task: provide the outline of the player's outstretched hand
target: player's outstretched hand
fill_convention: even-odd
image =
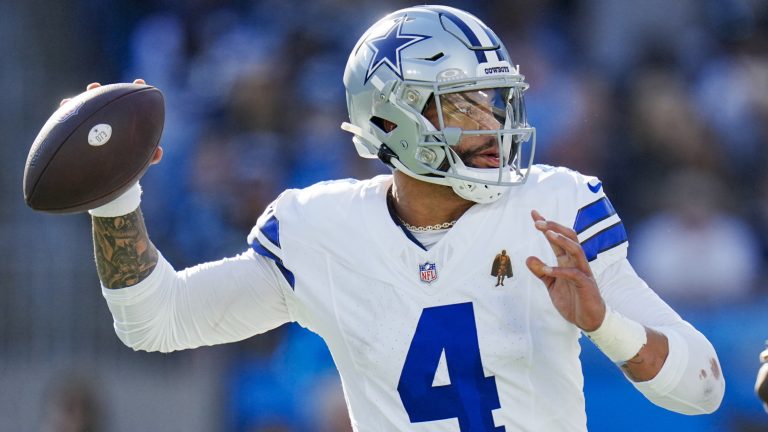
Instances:
[[[537,257],[527,257],[526,264],[530,271],[542,281],[547,288],[553,304],[562,316],[568,321],[585,331],[594,331],[601,325],[605,315],[605,305],[601,296],[585,255],[575,232],[571,229],[552,221],[548,221],[534,209],[531,213],[536,229],[543,233],[557,258],[557,266],[549,266]]]
[[[760,355],[760,360],[762,363],[762,365],[758,372],[755,384],[755,391],[758,397],[762,400],[764,408],[768,413],[768,347]]]
[[[163,150],[161,146],[158,146],[152,158],[151,164],[156,164],[160,162],[162,158],[163,154]],[[92,90],[101,86],[101,84],[97,82],[94,82],[87,85],[86,91]],[[146,84],[145,80],[141,79],[136,79],[132,82],[135,84]],[[59,106],[63,105],[72,98],[66,98],[61,101]]]

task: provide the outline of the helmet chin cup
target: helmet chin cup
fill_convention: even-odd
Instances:
[[[510,183],[512,174],[508,167],[506,169],[490,168],[476,168],[468,167],[459,159],[453,168],[459,177],[447,176],[446,181],[457,195],[467,200],[483,204],[491,203],[499,199],[509,190],[508,186],[489,183],[498,182]],[[478,179],[479,181],[466,180],[470,178]]]
[[[509,189],[509,187],[492,185],[466,181],[449,177],[447,179],[454,192],[463,199],[481,204],[488,204],[496,201],[502,197]]]
[[[464,178],[449,176],[430,176],[418,174],[412,171],[399,160],[393,158],[391,161],[393,166],[398,170],[415,179],[430,183],[446,186],[450,186],[454,192],[460,197],[466,200],[482,204],[487,204],[498,200],[509,190],[509,186],[501,185],[487,184],[498,181],[507,182],[511,181],[512,175],[511,171],[507,170],[502,171],[501,179],[499,179],[499,169],[493,168],[473,168],[467,167],[460,161],[452,168]],[[480,178],[488,183],[482,183],[470,180],[468,178]]]

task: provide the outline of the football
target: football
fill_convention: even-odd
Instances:
[[[134,184],[145,172],[160,141],[164,124],[165,111],[164,98],[161,91],[149,85],[120,83],[102,86],[85,92],[73,98],[63,105],[47,120],[31,146],[26,162],[23,181],[24,200],[32,209],[52,213],[77,213],[100,206],[119,196]]]

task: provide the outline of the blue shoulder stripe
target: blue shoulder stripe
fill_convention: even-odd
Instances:
[[[613,248],[627,241],[628,240],[627,235],[622,222],[619,222],[600,231],[591,237],[581,242],[582,247],[585,253],[587,260],[590,262],[597,258],[598,254]]]
[[[280,248],[279,235],[279,222],[274,214],[259,228],[259,229],[269,241],[279,248]]]
[[[282,260],[270,251],[264,247],[261,243],[254,239],[250,246],[257,253],[268,258],[272,259],[274,261],[286,280],[288,282],[292,289],[295,288],[295,278],[292,272],[286,268],[283,264]]]
[[[617,213],[606,196],[581,208],[577,213],[573,228],[576,233],[579,234],[591,227]]]

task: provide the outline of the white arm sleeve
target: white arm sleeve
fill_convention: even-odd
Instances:
[[[631,382],[648,399],[655,404],[669,410],[689,415],[711,413],[718,408],[724,395],[725,383],[716,353],[710,342],[698,331],[685,321],[652,290],[648,286],[636,273],[628,261],[624,259],[611,265],[598,275],[597,282],[606,303],[621,314],[665,335],[669,344],[669,355],[656,377],[646,382]]]
[[[120,340],[134,350],[157,351],[166,352],[236,341],[267,331],[291,320],[283,291],[287,285],[271,261],[249,250],[238,256],[196,266],[177,272],[160,254],[157,266],[147,278],[134,286],[118,289],[108,289],[102,286],[102,291],[114,319],[114,328]]]

